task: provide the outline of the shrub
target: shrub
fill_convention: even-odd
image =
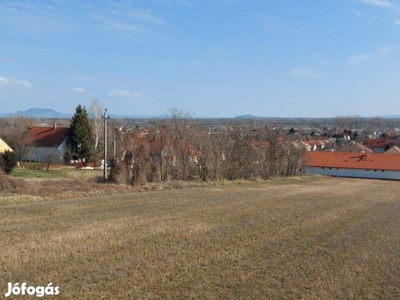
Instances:
[[[16,165],[17,163],[17,158],[15,153],[10,151],[4,151],[6,152],[2,154],[1,159],[1,167],[4,171],[6,174],[10,174]]]

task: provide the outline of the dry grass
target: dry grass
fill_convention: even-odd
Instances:
[[[323,178],[318,180],[299,180],[283,184],[279,182],[253,183],[119,195],[59,200],[3,206],[0,210],[1,296],[6,292],[6,282],[27,282],[31,285],[45,285],[50,282],[60,286],[60,298],[91,299],[400,299],[400,186],[398,182]]]

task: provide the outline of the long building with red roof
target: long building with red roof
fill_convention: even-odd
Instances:
[[[351,177],[368,178],[400,180],[400,155],[396,154],[376,153],[364,153],[342,152],[307,152],[303,157],[303,171],[310,174],[317,174],[330,176]]]

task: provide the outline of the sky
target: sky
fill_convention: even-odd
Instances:
[[[87,106],[96,98],[111,115],[160,115],[172,108],[191,113],[194,117],[233,117],[245,114],[268,117],[333,117],[339,115],[383,116],[400,113],[400,1],[390,0],[175,0],[97,1],[81,0],[12,1],[0,0],[0,112],[5,113],[34,108],[49,108],[64,113],[73,113],[78,104]]]

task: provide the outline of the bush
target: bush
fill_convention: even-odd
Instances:
[[[24,180],[12,178],[12,177],[5,175],[4,171],[0,169],[0,192],[2,191],[6,191],[14,193],[18,193],[23,194],[21,193],[26,193],[27,189],[27,186]]]
[[[10,151],[4,151],[6,152],[1,155],[1,160],[0,164],[2,169],[3,169],[6,174],[10,174],[16,165],[17,163],[17,158],[15,153]]]

